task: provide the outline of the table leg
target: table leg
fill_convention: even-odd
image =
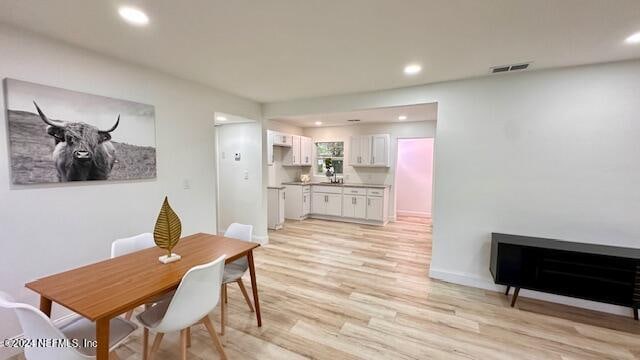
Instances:
[[[251,283],[254,301],[254,305],[256,313],[257,321],[259,328],[262,324],[260,308],[258,294],[257,284],[255,270],[253,255],[253,251],[252,250],[248,252],[247,257],[250,271]]]
[[[520,289],[519,287],[516,287],[514,293],[513,297],[512,298],[511,307],[514,307],[518,298]]]
[[[51,317],[52,305],[52,300],[49,299],[41,295],[40,300],[40,309],[46,316]]]
[[[110,318],[103,318],[96,321],[96,338],[97,342],[96,357],[97,360],[109,360],[109,340],[110,328],[109,330],[110,322]]]

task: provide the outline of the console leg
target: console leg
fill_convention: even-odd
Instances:
[[[514,307],[518,297],[520,288],[518,287],[516,287],[514,291],[514,293],[511,304],[511,307]]]
[[[505,295],[506,295],[508,296],[511,286],[509,285],[508,284],[506,288]]]

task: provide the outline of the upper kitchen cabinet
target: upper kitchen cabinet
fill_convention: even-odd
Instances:
[[[273,145],[276,146],[291,147],[292,145],[293,137],[292,135],[276,132],[272,132],[273,138]]]
[[[367,135],[362,136],[351,136],[350,153],[350,162],[352,166],[369,166],[371,157],[371,136]]]
[[[371,139],[372,146],[371,155],[371,166],[380,167],[390,167],[390,135],[386,134],[381,135],[373,135]]]
[[[313,143],[312,139],[307,137],[301,136],[300,139],[300,157],[301,165],[306,166],[311,166],[312,162],[313,147]]]
[[[310,166],[312,161],[311,157],[312,151],[312,142],[311,138],[295,135],[291,135],[291,148],[286,150],[283,156],[283,164],[287,166]]]
[[[377,135],[367,135],[351,136],[350,152],[350,160],[351,166],[358,167],[390,167],[390,134],[379,134]]]

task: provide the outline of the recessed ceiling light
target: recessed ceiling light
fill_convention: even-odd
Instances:
[[[227,118],[223,116],[217,116],[216,119],[218,121],[223,122],[227,121]]]
[[[626,43],[631,44],[639,44],[640,42],[640,32],[638,32],[628,37],[625,41]]]
[[[127,6],[123,6],[118,9],[119,14],[124,20],[133,25],[139,26],[143,26],[149,24],[149,19],[147,15],[142,11],[136,8],[131,7]]]
[[[407,119],[407,116],[403,115],[400,115],[398,118],[398,120],[402,121]]]
[[[322,122],[321,121],[317,121],[316,120],[315,125],[318,126],[322,125]]]
[[[404,67],[404,73],[408,75],[413,75],[417,74],[421,72],[422,68],[420,65],[416,64],[410,64]]]

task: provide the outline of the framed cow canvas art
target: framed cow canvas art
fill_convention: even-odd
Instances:
[[[128,101],[88,94],[12,79],[4,79],[12,183],[18,185],[97,180],[121,180],[156,178],[155,111],[154,106]]]

